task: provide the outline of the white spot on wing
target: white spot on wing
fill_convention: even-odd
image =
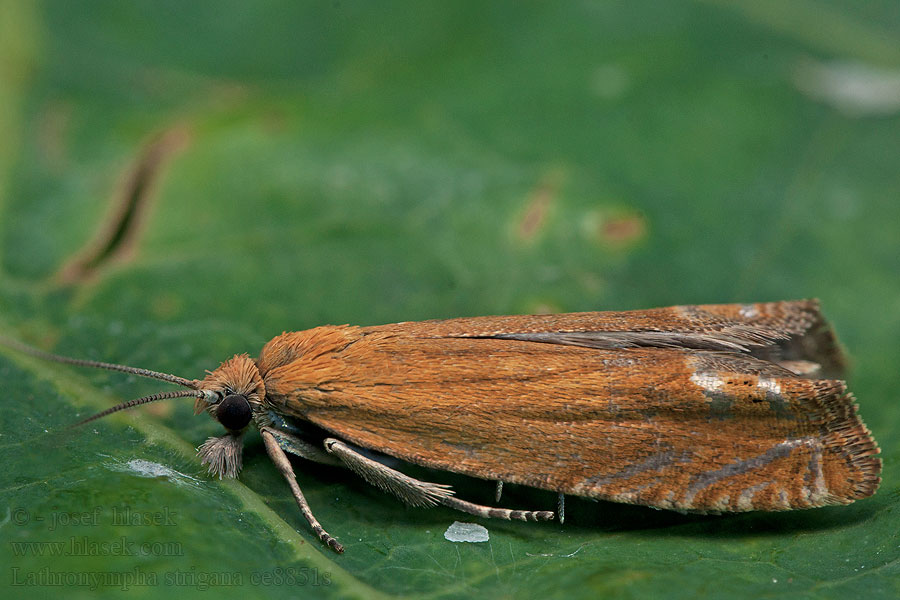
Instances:
[[[824,473],[822,466],[822,449],[820,444],[813,445],[813,454],[810,463],[810,469],[813,473],[814,477],[814,489],[809,498],[812,504],[819,505],[825,503],[825,500],[830,494],[826,484]]]
[[[783,392],[777,380],[771,378],[759,377],[757,387],[767,393],[779,398]]]
[[[772,481],[766,481],[744,489],[738,497],[737,506],[739,510],[748,511],[753,509],[753,498],[758,492],[772,484]]]
[[[693,373],[690,378],[691,382],[705,390],[711,392],[720,392],[724,386],[724,383],[722,379],[716,375],[705,373]]]
[[[789,509],[791,508],[789,499],[787,491],[783,489],[779,489],[778,495],[780,507],[784,509]]]
[[[759,312],[755,306],[751,304],[747,305],[742,305],[739,311],[739,315],[744,318],[749,319],[756,318],[759,314]]]
[[[710,508],[711,511],[725,511],[729,510],[730,495],[723,495],[717,499],[713,502]]]

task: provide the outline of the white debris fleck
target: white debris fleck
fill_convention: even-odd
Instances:
[[[133,459],[124,464],[138,476],[149,477],[169,477],[182,475],[168,467],[159,463],[141,459]]]
[[[487,529],[479,524],[469,523],[464,523],[456,521],[450,525],[444,534],[445,539],[452,542],[485,542],[489,541],[489,533]]]
[[[115,461],[106,464],[106,467],[113,471],[129,473],[141,477],[151,478],[164,477],[177,484],[187,484],[196,485],[198,480],[195,478],[177,471],[159,463],[142,459],[132,459],[126,462]]]

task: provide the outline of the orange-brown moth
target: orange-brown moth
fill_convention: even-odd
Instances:
[[[51,360],[129,372],[180,384],[189,390],[163,393],[120,404],[82,422],[90,421],[121,409],[169,397],[196,397],[196,413],[206,411],[224,426],[227,434],[207,440],[198,450],[203,463],[218,477],[236,477],[241,469],[242,436],[252,424],[260,431],[268,454],[284,476],[303,515],[321,540],[340,553],[344,547],[317,522],[298,485],[286,453],[348,469],[413,506],[445,505],[477,516],[527,520],[553,519],[553,511],[492,508],[457,499],[449,486],[414,479],[383,463],[384,456],[496,482],[509,482],[557,492],[567,494],[673,510],[708,512],[775,511],[844,504],[872,495],[880,483],[879,448],[860,418],[845,382],[831,378],[844,366],[840,349],[815,300],[770,303],[684,306],[639,311],[466,318],[363,327],[327,326],[279,335],[264,346],[258,358],[243,354],[232,357],[199,381],[147,370],[26,351]]]

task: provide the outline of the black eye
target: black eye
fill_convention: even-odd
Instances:
[[[216,418],[224,427],[230,430],[241,430],[250,422],[252,415],[252,410],[247,397],[241,394],[229,394],[218,405],[216,409]]]

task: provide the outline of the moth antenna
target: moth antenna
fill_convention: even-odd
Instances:
[[[203,391],[189,390],[181,390],[155,394],[124,402],[109,408],[101,412],[80,421],[70,426],[71,428],[78,427],[116,412],[137,406],[165,399],[184,397],[206,397],[209,395]]]
[[[174,375],[141,368],[132,367],[125,365],[82,359],[78,359],[46,352],[36,349],[4,336],[0,336],[0,343],[26,354],[42,359],[70,365],[93,368],[97,368],[128,373],[144,377],[156,379],[176,384],[196,390],[199,386],[200,381],[190,380]]]

